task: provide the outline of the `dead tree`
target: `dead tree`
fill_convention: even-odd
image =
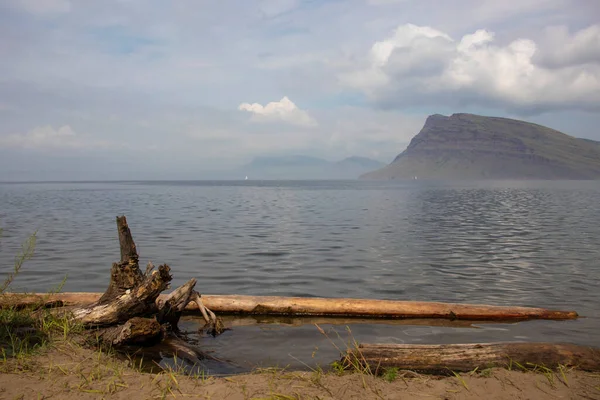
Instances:
[[[173,353],[181,353],[185,345],[173,337],[179,332],[177,324],[185,307],[192,301],[202,311],[210,332],[214,335],[221,333],[224,328],[220,319],[203,305],[200,294],[194,290],[196,279],[191,279],[168,295],[164,301],[157,301],[160,293],[169,288],[172,278],[169,265],[163,264],[156,269],[150,262],[143,274],[139,267],[139,256],[125,217],[121,216],[116,218],[119,237],[121,261],[112,264],[109,286],[99,300],[88,305],[76,307],[71,311],[73,318],[87,327],[96,328],[96,338],[100,343],[118,347],[135,345],[140,346],[154,345],[162,341],[166,343],[176,343]],[[197,354],[196,350],[188,353]]]

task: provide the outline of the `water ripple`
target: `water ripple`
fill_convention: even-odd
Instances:
[[[111,264],[119,258],[114,216],[126,213],[143,262],[166,263],[172,266],[175,286],[195,276],[200,291],[216,293],[265,294],[339,297],[360,297],[525,305],[575,309],[589,317],[566,325],[536,322],[535,328],[516,325],[507,327],[514,337],[523,336],[537,340],[565,340],[599,345],[596,333],[600,328],[600,260],[598,246],[600,242],[600,188],[596,182],[393,183],[387,182],[259,182],[255,183],[217,182],[127,182],[111,183],[0,184],[0,227],[4,228],[0,243],[0,274],[11,269],[14,256],[31,231],[39,230],[36,254],[15,282],[16,287],[39,291],[54,288],[68,274],[64,291],[104,291]],[[410,343],[416,334],[442,342],[453,339],[453,333],[440,334],[436,331],[408,330],[404,333],[386,330],[385,336]],[[482,329],[472,340],[495,339],[495,331]],[[363,333],[378,336],[364,327]]]

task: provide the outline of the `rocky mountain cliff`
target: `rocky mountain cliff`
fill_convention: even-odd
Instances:
[[[517,120],[468,114],[454,114],[449,117],[437,114],[428,117],[423,128],[411,141],[406,150],[396,157],[393,162],[381,169],[365,174],[361,178],[372,179],[411,179],[415,177],[429,179],[600,179],[600,142],[584,139],[579,139],[540,125]]]

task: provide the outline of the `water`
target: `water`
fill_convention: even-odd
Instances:
[[[104,291],[111,263],[119,258],[115,216],[126,214],[142,261],[170,264],[176,286],[195,276],[198,288],[202,293],[375,298],[533,306],[575,310],[587,318],[566,322],[536,321],[513,324],[488,324],[472,327],[350,323],[353,336],[362,342],[439,343],[509,340],[561,341],[600,346],[600,292],[597,288],[600,281],[600,182],[520,182],[430,183],[422,181],[400,183],[351,181],[329,182],[125,182],[0,184],[0,274],[9,270],[21,243],[35,230],[39,231],[36,252],[14,284],[14,290],[44,291],[56,287],[67,276],[63,291]],[[314,362],[315,346],[322,360],[338,355],[312,324],[293,327],[281,323],[239,326],[216,339],[201,338],[202,346],[245,367],[252,364],[299,365]],[[343,325],[324,323],[323,327],[347,336]],[[183,327],[194,331],[199,322],[188,318]]]

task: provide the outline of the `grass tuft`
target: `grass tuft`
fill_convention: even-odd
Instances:
[[[21,247],[21,251],[15,257],[13,271],[8,274],[3,283],[0,287],[0,294],[5,293],[15,278],[18,274],[21,268],[25,262],[33,257],[37,240],[37,230],[29,237]]]
[[[462,385],[467,391],[471,391],[470,390],[466,382],[462,376],[458,373],[452,370],[449,370],[454,376]]]
[[[399,369],[395,367],[391,367],[393,368],[386,368],[382,375],[382,378],[388,382],[390,382],[390,383],[394,381],[398,378],[398,375]]]

